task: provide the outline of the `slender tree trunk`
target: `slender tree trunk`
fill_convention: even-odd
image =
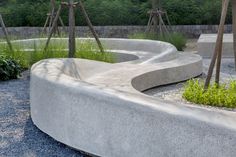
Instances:
[[[224,4],[222,10],[220,23],[218,31],[218,34],[216,44],[214,52],[210,65],[208,72],[208,73],[205,84],[205,88],[206,90],[209,86],[210,82],[213,72],[215,65],[215,64],[217,57],[221,57],[222,48],[223,36],[224,30],[224,26],[226,18],[228,5],[229,4],[229,0],[223,0],[224,2]],[[217,69],[218,67],[217,73],[219,70],[220,63],[219,60],[221,58],[218,58]],[[219,77],[219,74],[217,74],[217,77]],[[216,78],[216,82],[217,80],[218,79],[220,78]]]
[[[5,24],[1,15],[0,13],[0,23],[4,34],[8,45],[10,50],[13,52],[12,44],[11,44],[7,30]]]
[[[158,9],[159,5],[159,0],[151,0],[152,4],[152,9],[153,11]],[[159,20],[157,16],[153,16],[154,30],[156,32],[158,32],[158,28],[157,30],[158,26],[158,20]]]
[[[49,36],[46,43],[44,50],[45,51],[46,51],[49,45],[50,40],[53,34],[53,32],[55,28],[59,18],[61,11],[62,7],[61,9],[61,4],[58,9],[57,13],[52,24],[52,26],[49,32]]]
[[[75,45],[75,21],[74,6],[74,0],[70,0],[69,3],[69,52],[68,56],[69,58],[73,58],[75,55],[76,46]]]
[[[233,21],[232,19],[233,23],[233,41],[234,49],[235,63],[235,71],[236,69],[236,1],[234,0],[232,2],[231,0],[232,6],[232,13]]]

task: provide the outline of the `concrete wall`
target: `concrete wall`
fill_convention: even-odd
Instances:
[[[199,39],[198,42],[197,46],[198,48],[198,54],[205,58],[211,58],[214,52],[217,38],[217,34],[202,34]],[[223,43],[223,54],[222,52],[223,57],[227,58],[231,58],[234,57],[233,46],[233,34],[224,34]]]
[[[95,28],[101,38],[102,37],[125,38],[130,34],[137,32],[144,32],[146,28],[146,26],[96,26]],[[183,33],[188,37],[193,38],[197,38],[203,33],[216,33],[217,31],[218,26],[216,25],[179,25],[175,26],[171,26],[174,31]],[[27,38],[36,37],[40,36],[41,33],[43,28],[41,27],[9,27],[8,30],[10,35],[15,36],[22,38]],[[76,30],[77,36],[82,37],[88,37],[90,34],[88,27],[77,27]],[[228,25],[224,28],[226,33],[230,33],[232,29],[232,25]],[[0,31],[0,37],[3,37],[3,33],[4,32]]]

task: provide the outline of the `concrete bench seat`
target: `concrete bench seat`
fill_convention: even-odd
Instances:
[[[43,60],[35,64],[31,70],[30,96],[31,112],[31,116],[34,123],[39,129],[55,139],[73,148],[104,157],[141,157],[174,156],[178,157],[191,156],[212,156],[216,157],[227,156],[233,156],[236,152],[236,130],[235,113],[233,112],[195,106],[175,104],[145,95],[139,92],[153,87],[186,80],[199,75],[202,73],[202,60],[200,56],[194,54],[178,52],[172,45],[163,42],[144,40],[112,39],[102,39],[103,43],[115,52],[121,52],[137,56],[138,59],[113,64],[81,59],[55,59]],[[147,44],[147,48],[143,47]]]
[[[217,38],[217,34],[201,34],[201,35],[198,40],[197,46],[198,52],[198,54],[205,58],[211,58],[213,55],[215,48]],[[223,42],[222,55],[222,56],[226,58],[230,58],[234,57],[233,46],[233,34],[224,34]]]

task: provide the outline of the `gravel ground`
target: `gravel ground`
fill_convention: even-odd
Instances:
[[[33,124],[30,117],[29,91],[29,72],[27,71],[23,73],[22,78],[5,82],[0,82],[0,157],[54,157],[87,157],[81,153],[70,148],[56,141],[36,128]]]
[[[150,89],[146,91],[144,91],[145,94],[156,97],[166,100],[174,102],[185,103],[189,103],[185,101],[182,97],[183,91],[183,89],[185,82],[180,82],[180,83],[163,86]],[[236,72],[234,68],[234,59],[224,59],[222,60],[221,73],[221,82],[224,83],[228,82],[230,80],[236,80]],[[207,70],[209,66],[211,60],[209,59],[204,59],[203,62],[204,67],[203,71],[203,75],[199,77],[201,78],[205,78],[207,73]],[[212,81],[214,79],[213,77]]]
[[[156,97],[166,100],[174,102],[185,103],[189,103],[182,98],[183,88],[185,82],[180,82],[180,83],[168,85],[150,89],[146,91],[144,91],[145,94]],[[223,60],[222,58],[221,75],[221,82],[224,83],[232,79],[236,80],[236,73],[235,69],[234,60],[233,58],[224,58]],[[186,46],[187,47],[183,50],[186,52],[195,53],[197,53],[197,40],[199,39],[188,39]],[[203,75],[199,77],[204,78],[205,78],[210,64],[211,59],[203,59]]]

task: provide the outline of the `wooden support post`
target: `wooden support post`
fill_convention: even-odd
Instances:
[[[69,4],[68,2],[69,8],[69,52],[68,56],[69,58],[73,58],[75,55],[76,48],[75,41],[75,21],[74,6],[74,0],[69,0]]]
[[[65,32],[66,30],[65,26],[61,17],[59,15],[59,20],[62,27]]]
[[[1,15],[0,13],[0,22],[3,32],[5,36],[5,38],[11,52],[12,51],[13,53],[13,48],[11,43],[9,37],[5,24]]]
[[[221,54],[219,55],[222,51],[223,34],[224,32],[224,26],[226,18],[228,5],[229,4],[229,0],[224,0],[224,4],[222,10],[221,18],[219,27],[218,32],[218,34],[215,48],[214,52],[210,65],[208,72],[208,73],[205,84],[205,88],[206,90],[209,86],[210,82],[213,72],[215,65],[216,59],[221,56]],[[219,62],[217,66],[221,65],[220,64],[220,62]],[[220,69],[218,66],[218,70]],[[218,58],[219,61],[220,58]],[[218,75],[219,77],[219,74]]]
[[[51,28],[49,34],[49,36],[46,43],[44,50],[45,52],[47,50],[50,40],[52,36],[57,23],[60,15],[61,9],[61,7],[62,9],[61,4],[58,9],[57,13],[55,17]]]
[[[160,28],[159,22],[160,24],[160,20],[158,23],[159,17],[156,15],[155,14],[152,18],[154,27],[153,30],[154,32],[158,32],[158,25],[159,25],[159,30]],[[154,11],[155,12],[159,10],[158,6],[159,8],[159,0],[152,0],[152,13]]]
[[[172,32],[173,31],[171,25],[168,15],[168,14],[165,10],[165,15],[167,22],[168,27],[169,25],[169,30]]]
[[[56,2],[55,0],[51,0],[50,5],[51,3],[51,8],[50,13],[47,14],[47,18],[45,23],[44,26],[42,33],[46,33],[47,31],[47,25],[49,29],[49,34],[50,32],[50,31],[53,25],[53,22],[56,16]],[[54,35],[58,34],[60,37],[60,33],[61,35],[58,25],[58,21],[55,25],[53,32]],[[61,25],[62,26],[64,31],[66,31],[64,24],[60,16],[59,17],[59,21]]]
[[[224,30],[224,26],[223,29],[220,33],[221,41],[219,45],[218,55],[217,57],[216,72],[215,83],[219,85],[220,77],[221,62],[222,58],[222,52],[223,40]],[[223,4],[222,13],[224,17],[224,24],[225,22],[227,13],[229,4],[229,0],[223,0]]]
[[[233,44],[234,50],[235,64],[235,71],[236,69],[236,1],[234,0],[231,1],[232,5],[232,19],[233,23],[232,27],[233,31]]]
[[[55,0],[51,0],[51,11],[50,16],[49,29],[50,30],[53,24],[53,23],[55,16],[56,3]],[[53,33],[55,34],[57,30],[56,31],[57,27],[57,22],[56,24],[53,31],[55,31]]]
[[[102,45],[96,32],[91,22],[87,13],[81,0],[80,0],[78,4],[83,15],[88,25],[90,30],[95,38],[99,48],[101,52],[104,52],[103,46]]]
[[[152,19],[152,15],[150,14],[147,26],[146,31],[146,33],[150,31]]]
[[[47,32],[46,31],[47,25],[49,21],[50,17],[49,13],[48,15],[47,13],[47,18],[44,25],[43,29],[43,33]]]

